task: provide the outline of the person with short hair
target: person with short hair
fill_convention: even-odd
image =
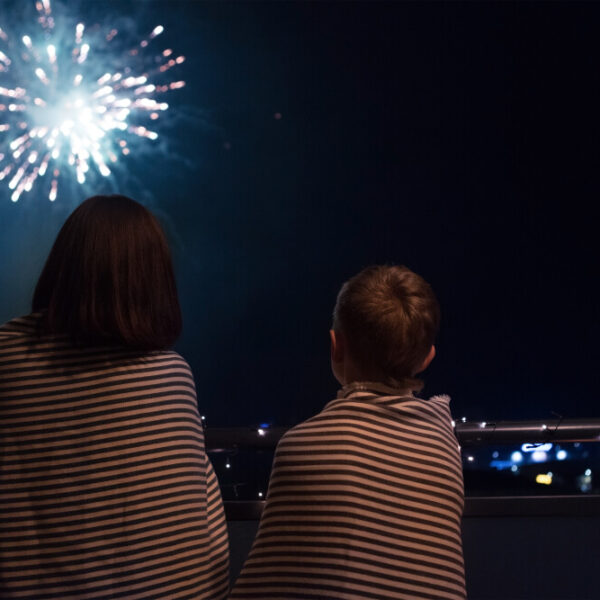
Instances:
[[[342,388],[320,413],[288,431],[281,439],[276,450],[265,507],[254,544],[229,598],[236,599],[332,599],[341,600],[428,599],[463,600],[466,596],[461,538],[461,520],[464,498],[460,453],[453,428],[447,395],[424,400],[415,395],[424,385],[416,376],[428,366],[435,354],[434,340],[439,324],[439,307],[431,288],[421,277],[403,266],[372,266],[360,272],[343,285],[338,295],[331,332],[331,368]]]
[[[35,289],[32,314],[12,320],[0,328],[0,597],[47,599],[224,599],[229,587],[228,536],[218,484],[204,447],[203,429],[197,406],[193,376],[185,359],[170,349],[181,331],[181,316],[169,249],[162,229],[150,211],[127,197],[115,195],[90,197],[73,212],[60,230]]]

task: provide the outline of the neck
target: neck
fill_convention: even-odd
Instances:
[[[386,383],[374,381],[354,381],[345,385],[344,385],[338,394],[338,397],[346,397],[351,394],[358,391],[372,392],[380,395],[403,396],[412,396],[414,390],[405,385],[399,386],[390,385]]]

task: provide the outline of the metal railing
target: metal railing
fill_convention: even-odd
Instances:
[[[569,419],[556,418],[545,420],[482,422],[455,422],[456,437],[461,446],[468,447],[523,443],[537,444],[554,443],[600,442],[600,419]],[[465,518],[490,517],[548,517],[575,516],[579,517],[600,516],[600,494],[579,495],[466,497],[464,514]],[[229,452],[240,449],[273,450],[289,427],[239,427],[234,428],[209,428],[205,431],[206,447],[210,453]],[[224,503],[228,521],[259,520],[264,506],[264,500],[249,501],[228,501]]]
[[[519,443],[576,442],[589,442],[600,441],[600,419],[569,419],[556,418],[545,420],[482,422],[456,422],[455,427],[456,435],[461,446]],[[246,427],[237,427],[233,428],[207,428],[205,432],[205,443],[208,451],[216,452],[236,448],[266,449],[275,447],[278,441],[289,428],[285,427],[254,428]]]

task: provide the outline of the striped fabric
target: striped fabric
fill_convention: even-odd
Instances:
[[[458,445],[453,432],[447,397],[436,397],[426,401],[410,396],[399,397],[379,384],[355,384],[346,388],[316,416],[290,430],[281,440],[276,451],[266,504],[255,542],[230,597],[237,599],[428,599],[456,600],[466,598],[461,540],[461,519],[464,501],[462,472]]]
[[[228,591],[228,539],[218,484],[205,451],[192,374],[186,362],[176,352],[135,353],[124,349],[74,348],[64,337],[36,336],[39,316],[31,315],[0,326],[0,598],[61,599],[223,599]]]

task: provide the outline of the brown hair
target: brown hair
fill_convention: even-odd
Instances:
[[[366,379],[385,382],[396,387],[411,387],[419,390],[424,384],[414,377],[428,355],[439,327],[440,313],[438,303],[428,283],[421,277],[404,266],[372,266],[365,269],[344,283],[338,295],[333,318],[333,330],[344,333],[349,353]]]
[[[32,306],[34,311],[46,311],[44,329],[51,333],[67,333],[75,343],[90,345],[110,343],[145,350],[163,349],[172,345],[181,332],[181,316],[170,253],[165,236],[155,217],[140,204],[123,195],[93,196],[81,204],[69,217],[61,229],[48,257],[34,292]]]

